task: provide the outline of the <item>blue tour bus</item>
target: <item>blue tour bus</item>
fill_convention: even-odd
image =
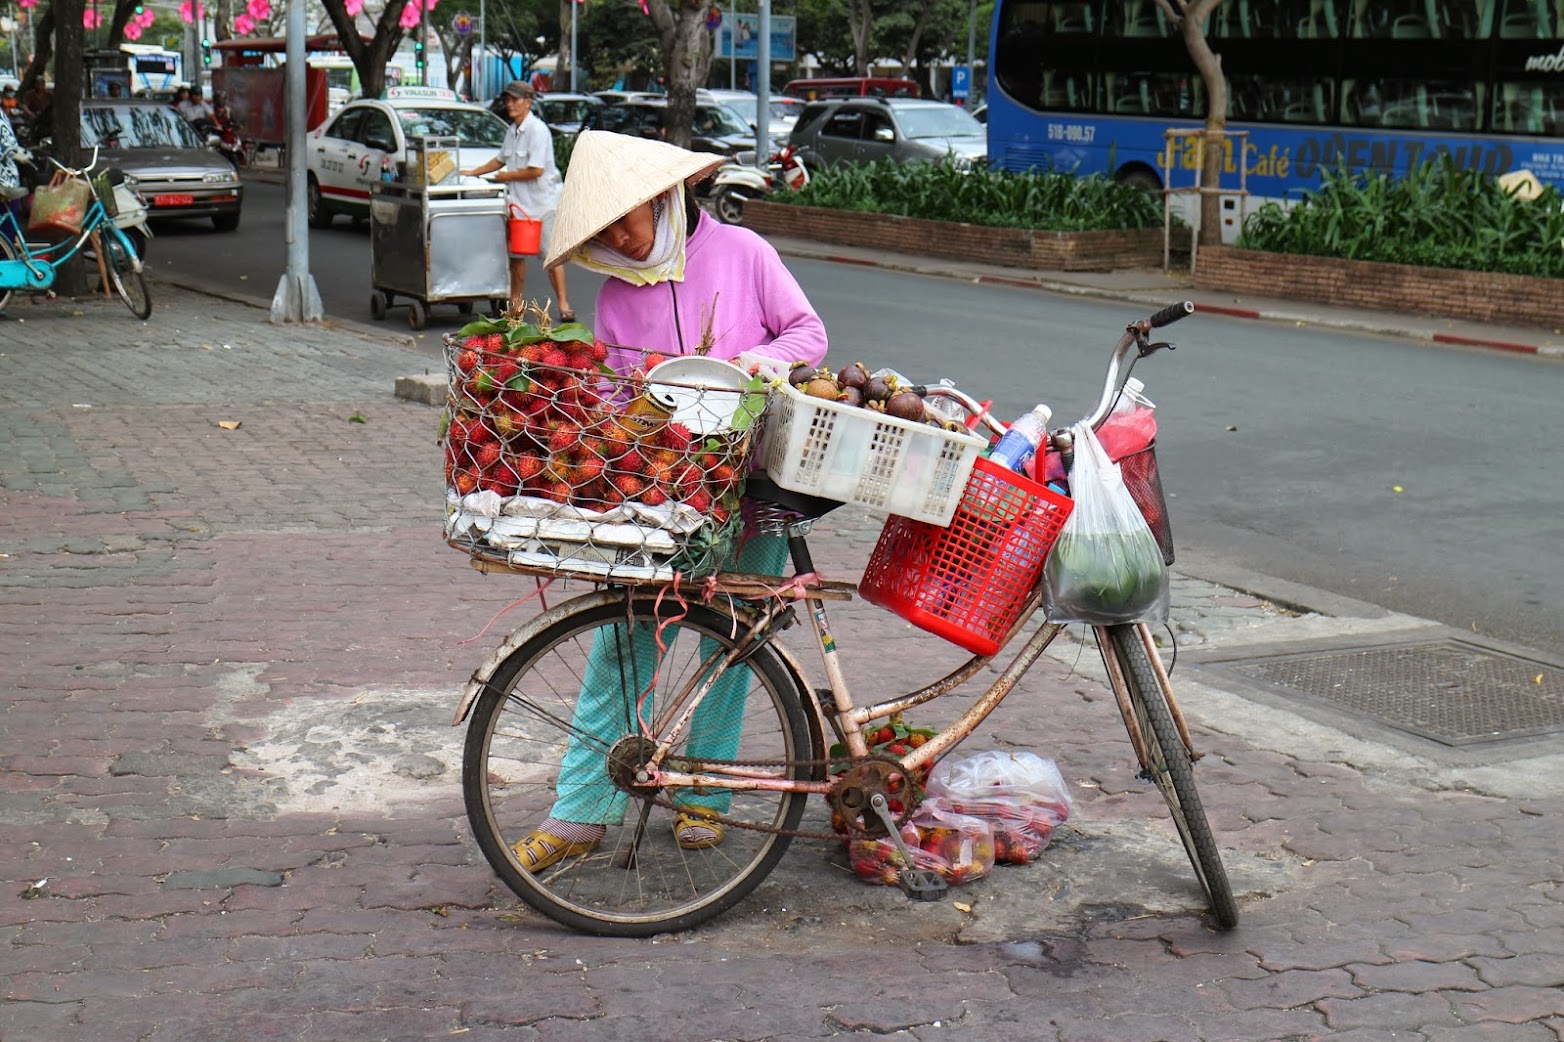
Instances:
[[[1318,184],[1321,171],[1345,162],[1351,169],[1401,173],[1445,153],[1461,166],[1495,175],[1526,168],[1544,182],[1564,188],[1564,11],[1552,0],[1226,0],[1212,15],[1206,33],[1222,64],[1229,90],[1228,130],[1248,132],[1242,147],[1249,202],[1290,198]],[[1007,169],[1047,168],[1106,174],[1153,188],[1193,188],[1198,182],[1195,138],[1176,138],[1172,174],[1165,165],[1166,130],[1203,126],[1206,91],[1186,49],[1153,0],[997,0],[990,42],[988,132],[990,161]],[[1223,238],[1231,241],[1240,226],[1237,195],[1223,195]],[[1221,188],[1238,188],[1238,160],[1229,140]],[[1194,193],[1178,197],[1193,207]]]

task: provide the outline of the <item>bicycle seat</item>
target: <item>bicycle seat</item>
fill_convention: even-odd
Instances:
[[[30,194],[29,190],[25,187],[21,186],[6,186],[0,185],[0,199],[7,202],[25,198]]]
[[[842,502],[784,489],[765,475],[757,473],[747,477],[744,492],[745,497],[790,511],[809,519],[816,519],[843,505]]]

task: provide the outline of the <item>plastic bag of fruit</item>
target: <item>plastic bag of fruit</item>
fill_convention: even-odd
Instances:
[[[978,818],[957,813],[947,804],[937,799],[925,799],[901,830],[901,836],[913,860],[911,867],[936,871],[948,884],[957,885],[988,876],[995,862],[994,834],[988,823]],[[908,866],[894,842],[888,837],[872,840],[851,840],[848,844],[850,865],[857,875],[872,884],[897,885],[901,871]]]
[[[956,760],[940,761],[929,779],[926,790],[930,799],[937,799],[956,812],[979,818],[989,823],[994,833],[997,862],[1024,865],[1036,859],[1050,840],[1053,829],[1069,818],[1072,801],[1066,784],[1054,761],[1030,752],[1011,752],[991,750]]]

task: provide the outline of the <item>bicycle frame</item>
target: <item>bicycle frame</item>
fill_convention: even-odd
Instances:
[[[114,225],[100,201],[95,196],[89,205],[82,230],[75,238],[37,250],[29,243],[12,214],[6,212],[5,221],[9,226],[8,241],[18,254],[14,259],[0,261],[0,289],[44,290],[52,286],[58,268],[78,253],[95,234],[112,235],[127,254],[136,270],[141,270],[141,262],[128,238]]]

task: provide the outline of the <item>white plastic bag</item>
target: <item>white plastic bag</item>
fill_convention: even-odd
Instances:
[[[1074,466],[1068,482],[1075,505],[1044,567],[1048,621],[1109,625],[1165,621],[1169,597],[1168,576],[1161,549],[1124,483],[1119,465],[1111,461],[1090,426],[1080,422],[1071,428],[1074,438]]]
[[[958,760],[940,760],[926,786],[927,800],[939,800],[955,811],[987,821],[993,829],[996,863],[1026,864],[1037,858],[1050,839],[1053,829],[1069,818],[1072,801],[1066,784],[1054,761],[1029,752],[994,751],[983,752]]]

